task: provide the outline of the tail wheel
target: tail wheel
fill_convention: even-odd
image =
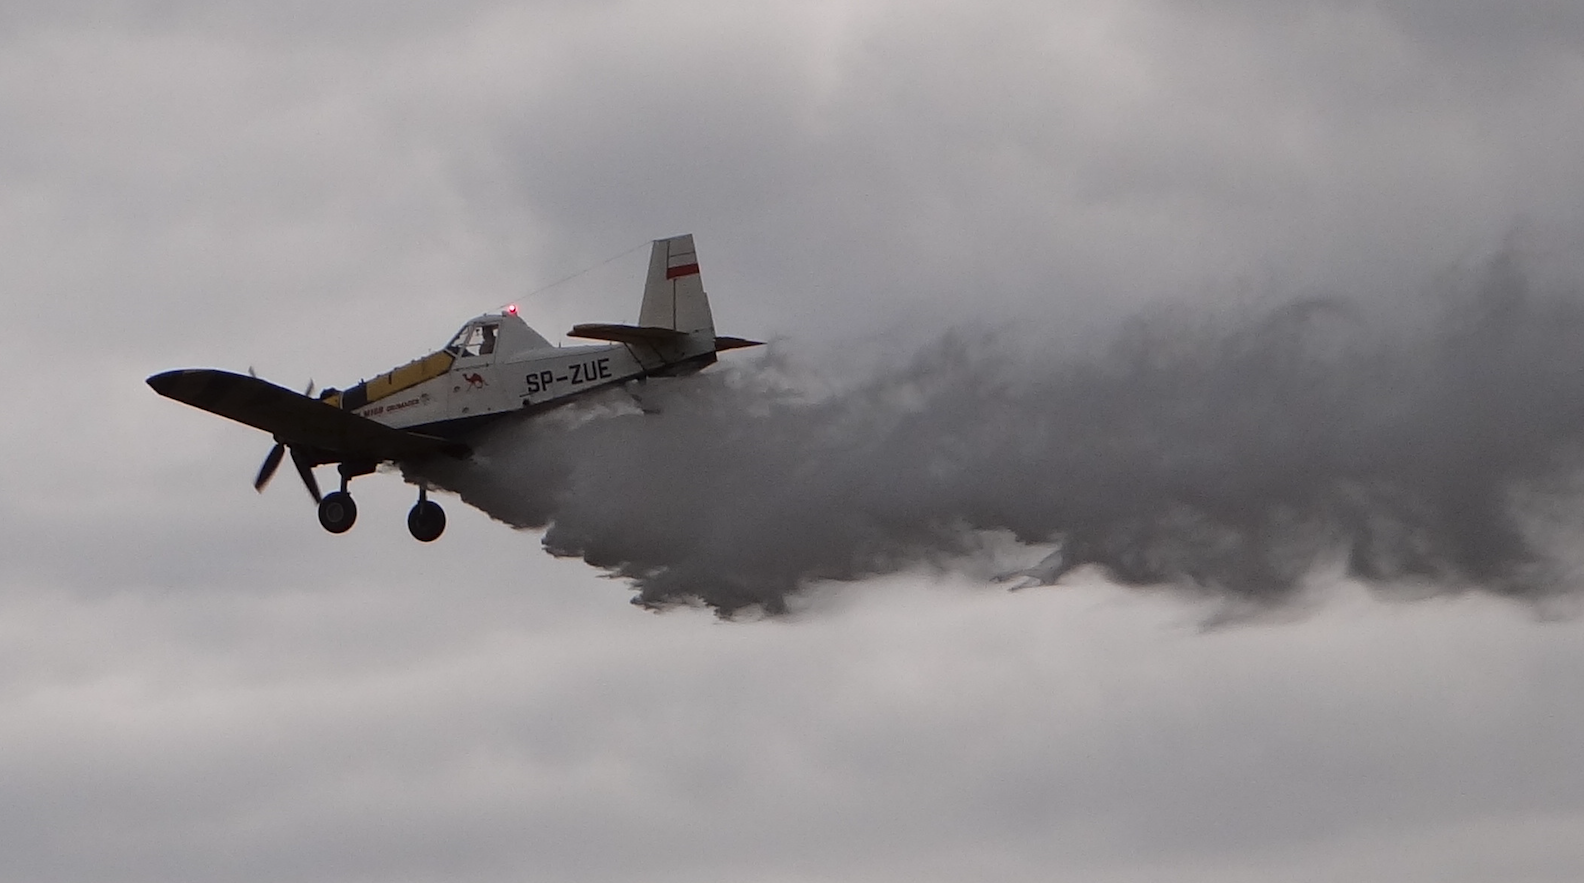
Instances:
[[[319,521],[326,531],[337,534],[344,533],[353,526],[357,515],[357,508],[350,494],[344,491],[335,491],[323,497],[318,508]]]
[[[413,537],[422,542],[432,542],[442,534],[446,525],[446,517],[440,505],[432,501],[426,499],[420,501],[413,506],[408,515],[408,528]]]

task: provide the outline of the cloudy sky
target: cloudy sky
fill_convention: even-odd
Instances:
[[[467,318],[512,301],[552,340],[576,322],[634,318],[648,239],[694,232],[721,331],[776,341],[770,355],[822,390],[850,388],[955,330],[1022,354],[1087,351],[1146,318],[1152,331],[1305,298],[1343,298],[1390,318],[1499,264],[1565,301],[1584,267],[1584,7],[1562,0],[979,2],[237,2],[11,0],[0,6],[0,333],[15,367],[0,398],[0,879],[9,881],[1002,880],[1574,880],[1584,877],[1584,636],[1568,582],[1548,604],[1460,583],[1384,590],[1318,567],[1282,605],[1224,623],[1224,598],[1114,583],[1097,567],[1013,594],[972,566],[908,557],[872,579],[803,582],[788,615],[724,620],[697,606],[654,613],[629,605],[635,587],[445,495],[451,528],[427,547],[405,535],[412,489],[391,473],[359,479],[360,524],[344,537],[325,535],[289,474],[259,496],[248,486],[269,438],[153,395],[143,377],[173,366],[251,367],[284,386],[347,384],[437,347]],[[1030,565],[1049,550],[997,537],[997,564]],[[1564,485],[1549,501],[1563,525],[1582,511]],[[765,356],[745,353],[711,372],[752,374]]]

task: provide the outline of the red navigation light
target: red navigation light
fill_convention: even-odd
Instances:
[[[509,315],[515,316],[518,312],[518,308],[516,304],[512,304],[507,306],[506,311]]]

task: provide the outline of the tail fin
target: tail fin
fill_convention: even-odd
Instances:
[[[638,325],[648,328],[664,328],[686,333],[706,331],[713,335],[713,320],[707,296],[702,285],[699,265],[692,234],[654,241]]]
[[[570,336],[627,344],[648,372],[669,374],[690,373],[715,362],[718,351],[761,345],[756,341],[715,335],[712,314],[702,283],[692,234],[654,241],[638,326],[607,324],[578,324],[569,332]]]

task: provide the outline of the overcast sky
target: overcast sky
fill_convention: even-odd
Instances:
[[[720,331],[769,340],[837,386],[952,329],[992,329],[1006,347],[1086,348],[1138,314],[1189,317],[1313,296],[1405,304],[1508,253],[1555,291],[1579,291],[1584,195],[1584,6],[1565,0],[917,2],[235,2],[9,0],[0,6],[0,337],[14,364],[0,407],[0,881],[1276,880],[1569,881],[1584,878],[1584,634],[1575,610],[1432,586],[1419,601],[1319,573],[1293,605],[1217,628],[1215,603],[1170,590],[1118,586],[1088,568],[1051,587],[1008,593],[976,570],[910,566],[878,579],[806,586],[789,616],[727,622],[698,607],[653,614],[628,604],[633,588],[445,495],[450,528],[435,545],[413,543],[403,525],[413,490],[390,473],[358,479],[359,525],[328,536],[288,474],[259,497],[249,485],[269,438],[154,395],[142,379],[167,367],[249,368],[285,386],[345,385],[435,348],[469,317],[513,301],[553,341],[575,322],[633,320],[649,239],[694,232]],[[1005,560],[1032,565],[1047,549],[1009,547]]]

